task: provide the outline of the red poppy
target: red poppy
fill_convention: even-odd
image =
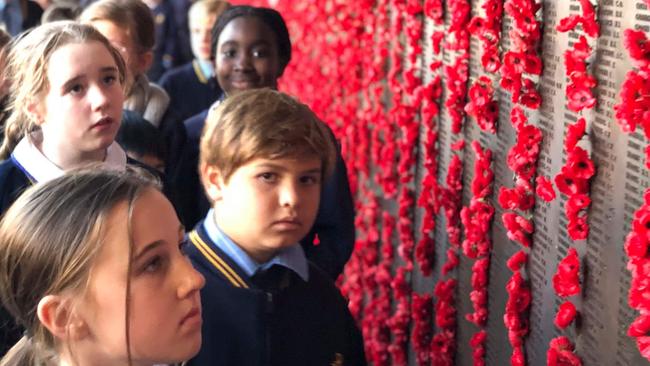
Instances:
[[[582,16],[575,14],[561,19],[559,23],[556,28],[559,32],[566,32],[574,30],[579,23],[582,22]]]
[[[589,196],[585,194],[576,194],[570,196],[566,204],[565,209],[566,216],[569,218],[573,218],[578,216],[579,212],[587,208],[590,204],[591,200]]]
[[[449,248],[446,253],[447,255],[447,260],[443,266],[442,271],[442,275],[446,275],[451,271],[456,268],[459,264],[459,259],[457,254],[454,248]]]
[[[631,337],[637,337],[646,336],[650,330],[650,314],[641,314],[631,324],[628,329],[628,335]]]
[[[577,144],[583,137],[585,133],[586,127],[586,120],[582,117],[577,120],[575,124],[572,124],[568,127],[564,143],[565,150],[568,152],[572,151]]]
[[[555,183],[559,191],[564,194],[569,196],[581,193],[587,192],[588,188],[587,180],[580,178],[574,176],[574,171],[569,170],[566,166],[561,169],[561,171],[555,178]]]
[[[581,216],[570,219],[568,225],[567,230],[570,237],[574,240],[586,240],[589,234],[589,226],[587,222],[587,216]]]
[[[552,183],[549,178],[544,176],[540,175],[536,177],[536,193],[540,198],[546,202],[551,202],[556,198],[556,194],[553,188]]]
[[[579,274],[580,264],[577,252],[574,248],[570,248],[564,259],[562,259],[558,265],[557,270],[553,277],[553,286],[559,297],[567,297],[575,295],[580,292]]]
[[[624,32],[624,46],[628,51],[631,57],[642,67],[646,65],[650,62],[650,43],[646,36],[645,32],[641,30],[627,29]]]
[[[625,245],[625,249],[626,253],[629,257],[636,258],[643,258],[647,255],[649,242],[645,235],[634,231],[632,231],[627,235]]]
[[[547,366],[582,366],[581,359],[574,354],[574,346],[566,336],[560,336],[551,340],[549,349],[547,352]]]
[[[524,112],[519,106],[515,106],[511,111],[510,119],[512,124],[516,131],[519,131],[527,124],[528,120]]]
[[[569,301],[565,301],[565,302],[561,304],[555,317],[554,322],[555,326],[561,329],[565,328],[572,323],[576,316],[577,312],[575,305]]]
[[[576,112],[579,112],[586,108],[590,109],[594,107],[597,101],[592,91],[588,88],[581,85],[569,84],[567,87],[567,96],[569,100],[568,105],[569,109]]]
[[[510,270],[514,272],[519,270],[520,269],[526,264],[528,256],[523,250],[520,250],[509,258],[507,262],[507,266]]]

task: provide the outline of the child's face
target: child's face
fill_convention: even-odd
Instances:
[[[123,202],[114,208],[106,223],[106,233],[104,242],[90,276],[89,286],[80,309],[88,330],[94,364],[124,364],[127,357],[125,333],[127,281],[130,281],[129,319],[130,343],[133,365],[145,365],[175,363],[189,359],[197,353],[201,344],[201,314],[200,291],[205,281],[201,274],[195,271],[187,257],[180,251],[180,245],[184,240],[184,231],[171,204],[160,192],[150,189],[136,200],[131,219],[133,247],[132,272],[129,279],[127,273],[129,258],[129,241],[127,204]]]
[[[225,26],[219,37],[215,59],[215,67],[218,83],[227,95],[243,90],[267,87],[277,90],[277,79],[281,74],[280,61],[274,32],[269,27],[256,17],[237,17]]]
[[[267,262],[282,249],[294,245],[308,233],[314,222],[319,204],[321,189],[321,173],[322,163],[319,158],[309,155],[299,159],[291,158],[271,159],[257,158],[239,167],[226,183],[209,167],[204,167],[202,172],[206,186],[206,190],[214,202],[216,222],[222,230],[252,258],[260,263]]]
[[[211,56],[211,30],[217,18],[216,14],[200,13],[196,12],[190,19],[190,38],[192,50],[194,57],[201,60],[210,60]]]
[[[96,20],[91,22],[91,25],[97,29],[100,33],[106,37],[109,41],[121,54],[127,66],[127,72],[129,80],[145,71],[142,70],[142,57],[127,29],[107,20]]]
[[[53,52],[49,60],[47,76],[49,87],[41,102],[30,107],[36,115],[43,132],[44,139],[53,145],[66,149],[71,149],[80,154],[90,154],[104,150],[113,142],[120,125],[123,100],[123,91],[119,81],[119,72],[114,59],[104,45],[99,42],[93,41],[84,43],[65,45]]]

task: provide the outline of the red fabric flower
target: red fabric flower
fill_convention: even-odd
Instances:
[[[528,255],[522,250],[520,250],[509,258],[507,262],[507,266],[511,271],[515,272],[522,268],[526,263],[527,261]]]
[[[564,143],[565,151],[569,152],[573,150],[577,143],[581,140],[585,133],[586,127],[586,122],[584,118],[579,118],[576,122],[568,127]]]
[[[563,167],[560,174],[556,175],[555,179],[555,183],[559,191],[564,194],[569,196],[581,193],[587,192],[588,187],[587,182],[585,179],[578,178],[574,176],[572,171],[565,167]]]
[[[561,329],[565,328],[573,322],[577,314],[577,311],[575,305],[569,301],[565,301],[565,302],[561,304],[555,317],[554,322],[555,326]]]
[[[536,193],[540,198],[546,202],[550,202],[557,198],[551,182],[549,178],[540,175],[536,177]]]
[[[565,209],[566,216],[570,219],[577,217],[580,211],[584,210],[590,205],[591,201],[588,195],[584,194],[576,194],[570,196],[566,204]]]
[[[579,258],[577,252],[574,248],[570,248],[565,258],[561,260],[553,277],[553,286],[559,297],[567,297],[575,295],[580,292],[579,274],[580,266]]]
[[[587,152],[580,147],[575,146],[569,153],[568,156],[568,160],[565,167],[570,173],[573,177],[586,180],[591,178],[595,173],[595,167]]]
[[[568,225],[567,230],[572,240],[586,240],[589,234],[589,226],[587,222],[587,216],[580,216],[570,219]]]

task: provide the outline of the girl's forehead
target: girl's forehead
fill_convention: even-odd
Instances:
[[[254,37],[262,39],[272,39],[275,43],[276,31],[260,18],[256,16],[241,16],[233,19],[225,26],[219,37],[219,42],[225,42],[229,39],[236,38],[243,36]]]

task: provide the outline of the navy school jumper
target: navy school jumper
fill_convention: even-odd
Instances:
[[[305,282],[291,270],[286,271],[286,287],[272,292],[257,288],[244,271],[212,242],[206,233],[202,221],[189,235],[189,244],[184,248],[194,266],[206,279],[205,287],[201,291],[203,324],[202,329],[203,341],[201,350],[196,357],[189,361],[187,365],[200,366],[235,365],[241,366],[266,365],[290,366],[295,365],[366,365],[361,334],[348,310],[346,302],[328,275],[309,261],[309,281]]]

